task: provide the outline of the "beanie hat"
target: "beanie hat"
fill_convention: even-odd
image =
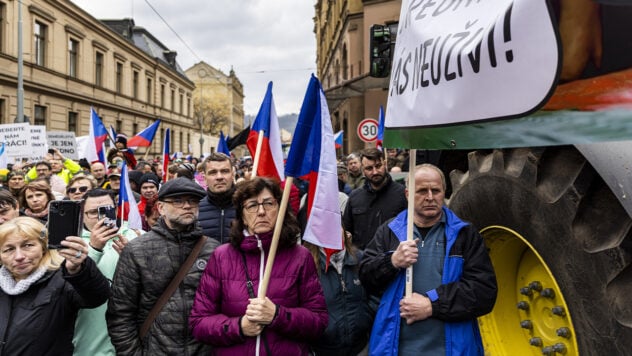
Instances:
[[[152,173],[146,173],[141,176],[139,184],[139,187],[143,187],[141,186],[146,183],[150,183],[154,184],[157,188],[159,188],[160,182],[160,178],[156,175]]]
[[[143,173],[139,171],[134,170],[130,170],[128,173],[128,177],[130,181],[130,183],[132,182],[136,184],[139,189],[141,184],[140,182],[143,175]]]

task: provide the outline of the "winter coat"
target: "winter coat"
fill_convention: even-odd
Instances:
[[[376,191],[372,188],[369,181],[365,181],[364,185],[360,188],[353,190],[350,195],[343,216],[343,223],[345,230],[352,233],[353,244],[362,251],[373,237],[378,227],[391,218],[395,217],[398,213],[407,208],[407,199],[405,193],[405,189],[401,184],[394,182],[389,174],[386,174],[386,183]]]
[[[2,337],[0,345],[0,355],[47,355],[56,356],[73,354],[73,346],[72,342],[77,314],[80,308],[94,308],[106,302],[110,294],[109,281],[98,271],[96,264],[88,257],[79,273],[73,275],[69,275],[64,262],[60,269],[47,272],[27,290],[21,294],[13,296],[7,294],[0,288],[0,337]]]
[[[317,355],[336,356],[357,355],[367,344],[378,302],[376,298],[371,298],[360,283],[358,272],[358,266],[363,254],[358,251],[356,257],[345,252],[341,274],[330,264],[326,270],[325,265],[325,256],[321,253],[320,264],[320,281],[323,288],[328,310],[329,322],[324,334],[317,342],[313,344],[313,348]]]
[[[443,207],[443,212],[446,216],[445,231],[446,247],[441,286],[423,293],[432,301],[432,317],[444,321],[446,338],[445,343],[446,355],[483,355],[482,342],[476,318],[490,312],[495,304],[497,292],[497,284],[494,271],[483,240],[474,227],[462,221],[449,208]],[[396,268],[391,261],[392,252],[396,250],[401,240],[406,241],[407,209],[389,222],[380,227],[371,243],[367,247],[360,269],[360,277],[363,284],[372,292],[384,291],[376,317],[370,343],[370,353],[377,355],[398,355],[400,318],[399,313],[399,301],[403,298],[405,285],[405,269]]]
[[[211,200],[208,195],[200,201],[198,218],[204,234],[206,236],[214,238],[222,244],[227,242],[230,240],[229,236],[230,232],[231,222],[236,218],[236,212],[231,200],[227,199],[223,204],[217,201]],[[233,188],[230,192],[234,192]]]
[[[212,252],[219,244],[216,240],[209,238],[197,259],[182,282],[159,313],[144,339],[140,339],[139,330],[153,306],[176,274],[202,235],[201,228],[197,224],[184,232],[176,232],[167,228],[161,217],[150,231],[138,238],[130,241],[120,256],[113,279],[112,296],[109,302],[106,317],[110,338],[118,354],[131,355],[195,355],[209,353],[209,348],[194,340],[188,329],[188,317],[199,281],[208,259]]]
[[[278,314],[270,325],[265,327],[262,338],[266,340],[272,355],[308,355],[310,351],[308,344],[317,340],[326,328],[328,318],[325,300],[312,256],[307,249],[299,245],[293,245],[292,247],[278,250],[275,258],[267,293],[267,297],[278,306]],[[240,326],[240,319],[245,313],[249,297],[246,272],[241,252],[231,244],[224,244],[217,248],[210,260],[200,283],[190,318],[190,324],[193,334],[198,341],[213,345],[213,355],[255,355],[257,338],[243,336]],[[249,276],[253,283],[254,294],[258,290],[264,266],[263,260],[267,259],[272,233],[260,238],[253,236],[245,237],[240,247],[244,253]],[[263,339],[260,345],[260,355],[267,355]]]

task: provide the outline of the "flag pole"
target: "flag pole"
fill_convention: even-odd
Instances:
[[[258,166],[259,165],[260,153],[262,146],[264,134],[264,130],[260,130],[258,134],[257,147],[256,145],[255,156],[253,162],[252,172],[251,179],[256,177],[257,176],[257,172]]]
[[[414,180],[416,161],[416,149],[410,149],[409,161],[408,184],[408,203],[407,226],[407,241],[413,241],[414,239],[413,231],[415,186],[415,178]],[[406,279],[405,296],[408,297],[412,296],[413,284],[412,286],[413,276],[413,267],[412,265],[406,268]]]
[[[289,199],[291,188],[293,184],[293,177],[289,176],[287,177],[277,217],[267,261],[265,267],[263,278],[260,284],[258,294],[258,298],[265,298],[271,275],[271,272],[276,254],[281,231]]]

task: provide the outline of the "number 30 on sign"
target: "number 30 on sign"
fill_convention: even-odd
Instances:
[[[362,120],[359,124],[357,129],[357,133],[360,139],[365,142],[370,142],[374,141],[377,137],[378,129],[378,122],[374,119],[369,118]]]

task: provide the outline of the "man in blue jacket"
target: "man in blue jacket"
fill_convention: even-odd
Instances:
[[[444,205],[445,178],[441,170],[431,164],[422,164],[415,169],[414,224],[414,241],[406,241],[407,209],[378,228],[374,238],[367,247],[360,268],[360,278],[363,285],[373,293],[383,293],[370,340],[370,353],[377,355],[483,355],[483,348],[476,318],[490,312],[494,305],[497,293],[497,285],[494,271],[482,238],[474,227],[462,221]],[[410,265],[413,269],[413,294],[404,298],[405,272]]]

